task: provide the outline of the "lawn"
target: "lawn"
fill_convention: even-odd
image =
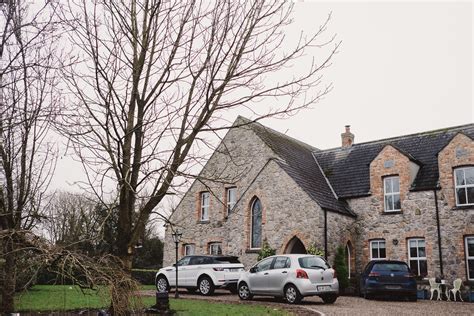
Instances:
[[[17,311],[62,311],[69,310],[102,308],[108,306],[108,300],[95,292],[90,290],[83,292],[77,287],[64,285],[37,285],[28,291],[16,297],[16,307]],[[253,305],[240,304],[212,303],[205,301],[178,299],[170,299],[170,305],[172,309],[178,312],[178,315],[242,315],[291,315],[283,310],[276,310],[272,307]],[[144,306],[153,306],[155,299],[154,297],[144,297],[142,300]],[[142,289],[148,289],[153,288],[153,286],[147,286]]]

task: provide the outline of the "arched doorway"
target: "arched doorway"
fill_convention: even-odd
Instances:
[[[294,236],[288,243],[285,249],[285,253],[288,254],[306,254],[307,252],[305,247],[301,240],[298,237]]]

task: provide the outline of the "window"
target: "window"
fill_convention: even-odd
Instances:
[[[201,221],[208,221],[209,219],[210,198],[210,193],[208,192],[202,192],[201,195]]]
[[[226,199],[227,199],[226,211],[226,215],[229,215],[236,203],[236,189],[234,186],[233,188],[229,188],[225,191],[227,191]]]
[[[265,259],[256,264],[254,267],[255,272],[258,272],[265,271],[269,270],[274,259],[275,258],[269,258]]]
[[[427,263],[425,243],[425,239],[408,239],[408,256],[410,268],[413,273],[418,276],[423,276],[423,277],[427,275]]]
[[[194,255],[195,253],[195,245],[193,244],[185,244],[184,247],[184,254],[185,256]]]
[[[456,200],[456,206],[470,205],[474,205],[474,167],[464,167],[462,168],[457,168],[455,171],[455,178]]]
[[[289,258],[287,257],[277,257],[275,260],[274,264],[273,269],[281,269],[290,268],[291,262]]]
[[[177,262],[177,266],[184,266],[189,265],[191,257],[184,257]]]
[[[465,238],[465,249],[466,257],[467,273],[467,278],[470,280],[474,280],[474,236],[470,236]]]
[[[218,255],[222,254],[222,244],[220,243],[210,243],[209,246],[209,254],[212,255]]]
[[[351,251],[350,246],[348,243],[346,246],[345,252],[346,251],[347,266],[348,278],[349,280],[351,277]]]
[[[259,199],[257,197],[252,204],[251,211],[251,243],[250,247],[254,249],[257,249],[261,247],[262,241],[262,209],[261,204]]]
[[[374,240],[370,242],[371,260],[384,259],[386,259],[386,253],[385,240]]]
[[[400,200],[399,177],[395,176],[396,177],[388,177],[384,178],[384,199],[385,211],[388,212],[399,211],[401,208]]]

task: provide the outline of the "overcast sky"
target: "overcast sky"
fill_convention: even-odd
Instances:
[[[264,120],[264,124],[321,149],[341,146],[340,134],[344,131],[344,125],[350,124],[356,143],[470,123],[474,122],[473,97],[473,27],[472,22],[473,8],[471,2],[430,2],[426,1],[418,2],[357,1],[343,2],[299,1],[295,6],[293,31],[300,29],[310,32],[321,23],[328,13],[333,12],[328,31],[335,33],[342,42],[340,51],[333,61],[333,65],[326,73],[326,80],[334,83],[334,89],[328,96],[312,109],[303,111],[288,120]]]
[[[349,124],[355,136],[355,143],[470,123],[474,121],[472,78],[473,68],[473,27],[472,22],[473,8],[471,2],[389,2],[381,1],[359,2],[355,1],[343,2],[300,1],[295,4],[294,23],[288,31],[289,40],[296,39],[301,30],[313,33],[331,11],[333,16],[327,32],[337,34],[337,38],[342,41],[342,45],[331,66],[325,73],[325,82],[332,82],[335,89],[317,105],[286,120],[267,119],[263,124],[322,149],[340,146],[340,135],[344,130],[344,125]],[[82,172],[79,164],[72,164],[70,158],[64,156],[58,162],[56,175],[52,184],[52,189],[74,189],[70,184],[80,179]],[[314,54],[317,60],[319,50],[309,51],[308,55]],[[294,67],[307,67],[302,63]]]

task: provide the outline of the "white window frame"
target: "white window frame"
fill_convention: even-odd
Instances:
[[[378,239],[374,240],[371,240],[370,243],[370,260],[384,260],[388,258],[386,258],[387,252],[386,243],[385,239]],[[374,244],[377,243],[378,245],[378,254],[379,258],[373,258],[372,255],[373,244]],[[385,253],[385,257],[380,257],[380,243],[382,242],[384,243]]]
[[[472,184],[457,185],[457,175],[456,171],[461,170],[463,171],[464,182],[466,182],[465,171],[467,169],[474,169],[474,167],[472,166],[465,166],[467,167],[462,167],[454,169],[453,173],[454,173],[455,196],[456,202],[456,206],[465,206],[474,205],[474,201],[471,203],[469,203],[467,191],[468,188],[474,187],[474,183]],[[463,204],[460,204],[458,200],[458,196],[457,191],[459,189],[463,189],[465,190],[466,200],[467,203]]]
[[[201,192],[201,197],[200,195],[201,203],[201,213],[200,220],[203,221],[209,221],[210,200],[210,194],[207,190],[206,192]],[[206,200],[208,204],[205,204]]]
[[[465,239],[465,247],[466,265],[466,275],[468,280],[474,280],[474,275],[469,275],[469,260],[474,260],[474,254],[471,256],[469,256],[468,247],[468,239],[473,239],[474,241],[474,236],[467,236],[463,239]]]
[[[400,205],[401,205],[400,192],[400,177],[398,176],[388,176],[390,177],[385,177],[383,178],[384,190],[384,211],[387,212],[398,212],[402,209],[395,209],[395,203],[393,197],[397,195],[399,196]],[[386,187],[387,189],[386,182],[388,180],[392,181],[392,191],[393,189],[393,179],[398,179],[399,184],[399,188],[398,192],[393,191],[388,193],[387,194]],[[387,196],[392,196],[392,205],[393,209],[388,209],[387,206],[385,197]]]
[[[210,255],[221,255],[222,253],[222,243],[220,242],[211,242],[213,243],[209,243],[209,248],[208,250]],[[215,247],[216,245],[219,249],[220,247],[220,254],[218,250],[217,253],[213,253],[213,247]]]
[[[411,261],[414,260],[416,260],[417,261],[418,271],[421,272],[420,265],[420,261],[423,260],[427,263],[426,250],[426,242],[424,238],[410,238],[408,239],[407,240],[408,258],[408,262],[409,266],[411,265]],[[416,241],[417,256],[412,258],[411,253],[410,240],[411,241]],[[418,250],[419,252],[419,242],[422,241],[425,243],[425,257],[419,256]]]
[[[236,203],[236,187],[230,187],[226,189],[227,193],[226,200],[227,203],[226,208],[226,214],[227,216],[231,213],[230,212],[234,207]],[[234,200],[232,201],[231,202],[230,195],[231,197],[230,193],[233,192],[234,192]]]
[[[194,255],[195,253],[195,244],[185,244],[184,247],[184,256]],[[193,249],[192,250],[190,253],[189,249]]]

